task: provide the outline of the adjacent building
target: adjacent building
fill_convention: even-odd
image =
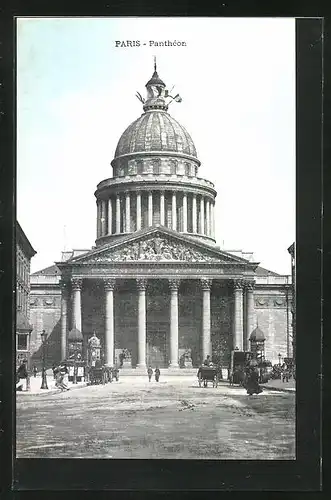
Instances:
[[[30,305],[30,265],[31,259],[36,253],[24,232],[18,222],[16,222],[16,365],[20,364],[25,358],[29,364],[30,352],[30,337],[33,327],[30,323],[29,319]]]
[[[220,249],[215,239],[215,207],[217,192],[213,183],[202,177],[203,170],[192,137],[168,112],[170,97],[155,68],[153,75],[146,85],[146,97],[142,98],[143,112],[120,136],[112,163],[112,177],[102,180],[95,191],[97,216],[95,245],[91,249],[65,252],[60,262],[31,276],[31,319],[33,326],[33,347],[37,357],[41,342],[40,335],[44,328],[48,334],[49,350],[57,360],[67,357],[69,331],[74,328],[82,332],[85,350],[88,339],[94,331],[101,340],[106,363],[112,365],[124,351],[132,367],[144,370],[149,365],[173,369],[188,366],[198,366],[209,353],[224,364],[229,363],[231,350],[236,348],[249,350],[249,338],[257,323],[265,336],[265,352],[268,359],[277,363],[280,357],[291,357],[290,335],[291,278],[262,268],[250,252]]]

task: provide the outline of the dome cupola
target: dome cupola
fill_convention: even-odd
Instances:
[[[200,165],[192,138],[184,127],[168,113],[168,109],[172,102],[180,103],[183,99],[177,94],[172,96],[157,71],[156,62],[154,58],[154,73],[146,85],[146,98],[137,91],[136,96],[143,105],[143,114],[129,125],[119,139],[111,165],[113,170],[113,177],[99,183],[95,195],[97,199],[97,235],[96,244],[99,245],[125,234],[156,225],[165,227],[214,244],[214,205],[216,194],[213,183],[198,176]]]

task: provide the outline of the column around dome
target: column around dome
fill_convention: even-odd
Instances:
[[[177,229],[177,202],[176,193],[174,190],[172,193],[172,229],[176,231]]]
[[[100,213],[100,201],[98,200],[96,201],[97,209],[97,239],[101,236],[100,223],[100,218],[101,220]]]
[[[208,199],[206,199],[205,210],[206,208],[206,223],[205,234],[208,236],[210,236],[210,207],[209,203],[210,203]]]
[[[136,203],[136,227],[137,231],[141,229],[141,193],[139,192],[137,192]]]
[[[120,196],[118,193],[116,196],[116,233],[120,233],[121,231],[121,226],[120,221],[121,223],[120,204]]]
[[[108,203],[108,228],[107,226],[108,235],[111,235],[112,233],[112,223],[113,219],[112,206],[112,200],[113,199],[109,198]]]
[[[192,231],[193,233],[197,233],[197,198],[196,194],[193,194],[192,199]]]
[[[188,229],[187,216],[188,212],[187,205],[187,195],[185,192],[183,195],[183,232],[186,233],[187,233]]]
[[[161,191],[160,194],[160,224],[163,226],[165,226],[165,196],[163,191]]]
[[[152,191],[149,191],[148,194],[148,227],[151,227],[153,224],[153,195]]]
[[[200,201],[200,224],[199,233],[204,235],[205,233],[205,225],[204,216],[205,218],[204,211],[204,198],[205,197],[201,196]]]
[[[130,193],[128,192],[126,192],[125,197],[125,232],[128,233],[130,232],[131,228],[130,229],[131,221],[131,217],[130,219],[131,214],[130,205]]]

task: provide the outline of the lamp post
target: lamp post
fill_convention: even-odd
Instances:
[[[42,341],[42,380],[41,389],[48,389],[47,380],[46,370],[45,363],[45,352],[46,342],[47,336],[45,330],[43,330],[41,335]]]

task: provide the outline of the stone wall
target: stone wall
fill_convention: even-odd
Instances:
[[[45,355],[48,362],[48,366],[53,362],[60,359],[60,337],[61,327],[60,323],[61,313],[61,298],[59,289],[47,289],[33,290],[30,296],[30,322],[33,327],[31,334],[30,346],[31,358],[31,365],[35,364],[40,367],[42,358],[42,345],[41,334],[44,329],[48,337],[47,338]]]
[[[278,363],[279,359],[278,354],[281,354],[282,358],[292,356],[292,337],[291,314],[290,310],[291,306],[290,301],[288,304],[285,292],[275,290],[259,289],[254,292],[254,301],[255,309],[254,318],[255,326],[258,325],[263,332],[266,338],[265,345],[265,357],[273,363]]]

